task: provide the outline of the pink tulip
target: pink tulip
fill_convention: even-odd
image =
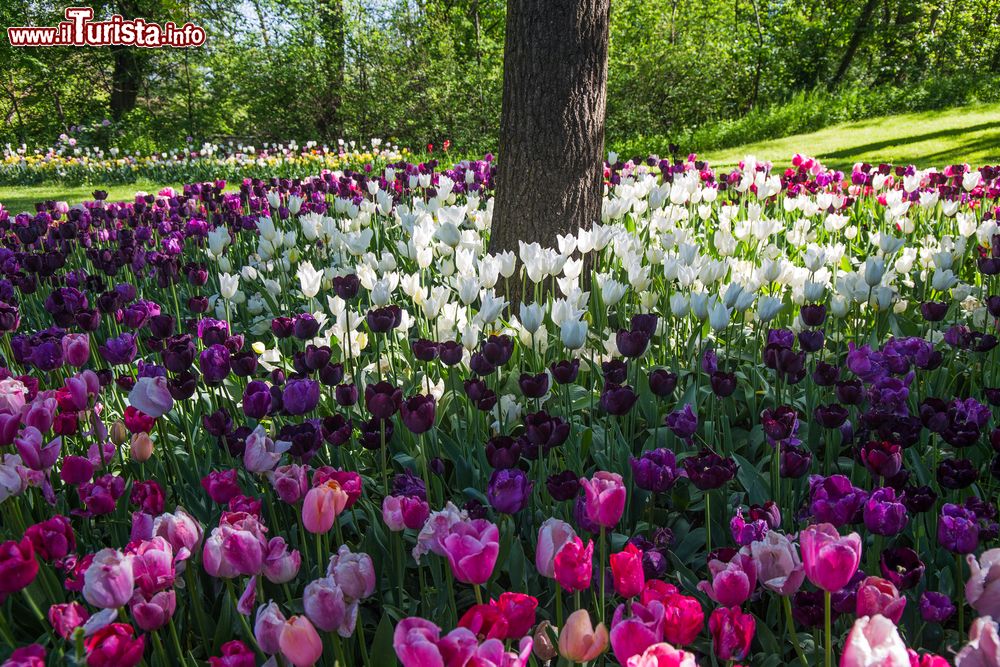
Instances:
[[[348,598],[354,600],[362,600],[368,598],[374,593],[376,584],[376,577],[371,557],[365,553],[353,553],[347,545],[341,545],[336,553],[330,558],[327,570],[327,575],[332,576]]]
[[[268,476],[271,484],[280,499],[287,504],[294,504],[300,501],[309,489],[308,473],[310,468],[305,465],[289,464],[274,469]]]
[[[94,606],[104,609],[120,608],[130,601],[134,588],[134,579],[131,557],[115,549],[107,548],[96,553],[84,576],[83,595],[87,602]]]
[[[206,570],[211,576],[221,578],[233,578],[240,575],[253,575],[262,572],[264,555],[267,545],[263,527],[255,516],[244,513],[227,513],[223,514],[220,526],[214,529],[205,543],[203,551],[203,564]]]
[[[741,660],[747,656],[756,630],[756,622],[752,615],[741,612],[739,608],[733,607],[729,608],[721,607],[714,610],[709,619],[709,630],[713,640],[713,646],[716,656],[721,660]]]
[[[263,426],[258,425],[254,431],[247,437],[243,457],[244,465],[248,471],[255,473],[264,473],[272,471],[279,462],[283,453],[291,447],[291,442],[283,441],[276,442],[268,436]]]
[[[530,659],[533,642],[532,637],[526,636],[520,639],[517,653],[506,651],[504,644],[500,639],[488,639],[476,648],[468,664],[480,667],[524,667]]]
[[[637,602],[631,604],[631,617],[625,617],[626,605],[622,604],[616,610],[612,620],[610,638],[612,649],[616,659],[623,665],[632,657],[643,653],[649,646],[662,642],[665,611],[663,604],[653,599],[647,606]]]
[[[453,630],[444,637],[440,637],[441,629],[430,621],[417,617],[408,617],[400,621],[395,628],[393,638],[393,646],[399,660],[403,667],[447,667],[467,665],[478,649],[478,640],[472,632],[466,628],[460,627]]]
[[[38,395],[26,408],[22,413],[21,420],[26,427],[35,428],[41,433],[47,433],[52,427],[58,407],[58,401],[54,398],[44,398]]]
[[[828,592],[836,592],[845,587],[857,570],[860,563],[862,545],[860,536],[855,532],[843,538],[832,524],[825,523],[810,526],[801,532],[799,537],[802,551],[802,556],[806,577],[816,586]]]
[[[84,366],[90,358],[90,351],[89,336],[86,334],[65,334],[61,341],[64,357],[69,364],[78,368]]]
[[[277,654],[281,649],[279,641],[279,637],[286,620],[276,603],[272,601],[258,609],[254,627],[254,636],[259,646],[264,653],[271,655]]]
[[[452,532],[445,537],[442,544],[455,577],[459,581],[470,584],[484,584],[492,574],[499,552],[499,531],[496,525],[484,519],[477,519],[457,523],[452,528]]]
[[[75,629],[85,623],[90,616],[86,608],[81,604],[77,602],[55,604],[51,605],[48,611],[47,617],[52,627],[60,637],[64,639],[69,638]]]
[[[131,558],[132,569],[135,585],[147,597],[173,586],[176,577],[175,562],[175,556],[172,548],[165,538],[155,537],[149,540],[130,546],[126,552]],[[177,555],[177,560],[184,560],[191,554],[183,547],[182,552]]]
[[[708,567],[711,580],[699,582],[698,588],[716,602],[725,607],[737,607],[743,604],[753,592],[756,586],[756,567],[754,561],[745,550],[735,554],[728,563],[714,558],[708,562]]]
[[[584,508],[588,519],[600,526],[606,528],[613,528],[619,521],[623,513],[627,494],[620,474],[604,471],[597,471],[591,479],[581,478],[580,482],[585,492],[585,503]]]
[[[444,557],[447,555],[442,542],[452,531],[453,527],[457,524],[468,520],[467,512],[458,509],[450,500],[443,509],[435,512],[431,512],[420,531],[417,538],[417,543],[412,552],[414,560],[419,561],[422,555],[426,553],[432,553]]]
[[[896,587],[886,579],[872,576],[864,579],[858,588],[856,595],[856,613],[857,617],[883,615],[895,624],[899,623],[906,605],[906,597],[901,597]]]
[[[623,598],[629,598],[640,594],[645,584],[645,578],[642,561],[644,553],[633,544],[628,543],[623,551],[610,556],[610,567],[612,574],[615,591]]]
[[[906,647],[899,634],[896,625],[889,619],[881,615],[859,617],[855,622],[846,640],[840,662],[840,667],[910,667],[910,662]]]
[[[559,633],[559,651],[562,656],[573,662],[592,662],[607,649],[609,642],[609,634],[604,624],[600,623],[594,628],[589,613],[586,609],[578,609],[569,615]]]
[[[972,623],[969,632],[969,641],[955,657],[955,667],[1000,667],[1000,637],[997,624],[990,616],[981,616]]]
[[[423,526],[429,514],[429,506],[426,501],[416,497],[400,496],[386,496],[383,501],[382,509],[383,519],[389,529],[395,533],[407,529],[418,529]]]
[[[165,626],[172,617],[176,609],[176,591],[172,590],[161,591],[148,598],[141,592],[137,591],[130,605],[130,610],[138,626],[143,630],[148,632],[160,629]]]
[[[303,526],[310,532],[316,534],[324,534],[331,530],[338,515],[345,509],[348,498],[347,494],[336,480],[329,480],[320,485],[312,488],[306,494],[303,502],[302,513]]]
[[[565,544],[575,538],[577,534],[568,523],[552,517],[545,520],[539,528],[535,561],[538,572],[543,576],[551,579],[555,577],[555,566],[554,561],[556,556]]]
[[[795,546],[787,536],[770,529],[762,540],[751,543],[749,550],[755,564],[759,581],[764,588],[783,596],[790,596],[799,590],[805,578],[805,572]]]
[[[153,521],[152,533],[156,536],[164,537],[171,545],[175,552],[180,552],[181,548],[185,548],[191,552],[195,552],[200,545],[203,537],[203,530],[201,524],[189,514],[178,506],[173,513],[163,513]]]
[[[348,608],[353,605],[356,610],[356,602],[350,603],[346,600],[344,592],[332,576],[328,576],[313,581],[306,585],[303,596],[303,604],[304,612],[316,627],[326,632],[332,632],[339,629],[344,623],[348,616]]]
[[[20,416],[23,409],[26,404],[28,392],[27,387],[19,379],[8,377],[0,380],[0,413],[17,416]]]
[[[277,584],[287,583],[297,577],[301,564],[301,556],[298,550],[289,550],[284,538],[277,536],[268,541],[263,560],[263,575],[271,582]]]
[[[47,444],[43,444],[44,439],[41,431],[33,426],[29,426],[24,428],[15,440],[15,445],[24,465],[33,470],[42,471],[50,469],[58,459],[62,445],[62,440],[59,436]]]
[[[304,616],[293,616],[286,621],[281,630],[279,637],[279,645],[282,653],[289,663],[297,667],[308,667],[315,664],[319,659],[323,650],[322,641],[310,621]]]
[[[174,401],[169,391],[167,378],[163,376],[156,377],[139,377],[129,394],[129,404],[146,415],[155,419],[160,417],[172,409]]]
[[[1000,619],[1000,549],[994,548],[984,552],[978,560],[971,554],[966,557],[970,570],[970,574],[965,586],[965,595],[969,605],[981,615]]]
[[[592,577],[594,542],[590,539],[585,548],[580,537],[574,536],[560,548],[553,561],[554,576],[561,587],[568,592],[574,592],[588,589],[591,585]]]
[[[694,654],[678,649],[667,643],[658,643],[650,646],[641,654],[629,658],[626,667],[697,667]]]

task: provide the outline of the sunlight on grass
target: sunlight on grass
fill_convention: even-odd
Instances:
[[[14,214],[25,211],[34,212],[34,203],[49,200],[65,201],[71,205],[93,199],[93,192],[99,188],[108,192],[108,201],[132,200],[136,192],[157,192],[165,186],[147,182],[137,182],[130,184],[99,187],[91,185],[64,185],[56,183],[26,186],[8,186],[0,185],[0,204]]]

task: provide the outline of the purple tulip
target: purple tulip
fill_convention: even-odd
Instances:
[[[938,543],[950,551],[957,554],[968,554],[975,551],[979,543],[979,530],[977,518],[974,512],[959,505],[945,503],[942,508],[938,520]]]
[[[706,448],[701,450],[698,454],[684,459],[683,464],[688,477],[697,489],[704,491],[719,488],[734,478],[737,470],[737,465],[734,459],[726,457],[725,458]]]
[[[404,400],[400,407],[400,415],[404,425],[414,434],[421,434],[430,430],[434,425],[436,410],[436,402],[434,396],[417,394]]]
[[[632,457],[630,461],[635,485],[641,489],[657,493],[663,493],[672,488],[677,479],[687,474],[677,466],[674,452],[666,448],[660,448],[644,452],[639,458]]]
[[[282,404],[285,411],[291,415],[304,415],[315,409],[318,404],[320,395],[320,386],[317,381],[309,379],[295,379],[287,382],[282,393]]]
[[[898,498],[894,489],[884,487],[873,490],[864,505],[863,516],[865,526],[872,532],[878,535],[891,536],[899,534],[906,526],[908,519],[905,506]]]
[[[506,514],[515,514],[525,508],[530,500],[534,484],[529,480],[525,472],[516,468],[496,469],[490,477],[487,492],[487,497],[492,507],[499,512]]]

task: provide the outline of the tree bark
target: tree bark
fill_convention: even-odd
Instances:
[[[878,0],[867,0],[859,17],[837,70],[828,85],[828,90],[833,91],[840,84],[847,72],[868,30],[872,16],[878,4]]]
[[[489,248],[492,253],[518,249],[520,241],[554,247],[557,234],[573,233],[579,228],[589,228],[601,215],[610,0],[507,0],[507,10],[497,192]]]
[[[323,139],[334,140],[341,138],[342,128],[342,115],[341,111],[345,73],[345,18],[342,0],[320,0],[317,8],[320,24],[320,31],[323,41],[322,74],[324,83],[321,93],[321,99],[316,120],[318,132]]]
[[[112,48],[113,67],[112,72],[112,86],[109,104],[112,119],[118,121],[135,108],[146,67],[148,57],[143,48],[117,46]],[[118,12],[124,19],[133,19],[138,17],[139,12],[134,2],[130,0],[123,0],[117,5]],[[142,16],[148,20],[152,17]]]

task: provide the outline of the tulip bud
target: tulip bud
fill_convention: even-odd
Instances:
[[[584,609],[578,609],[569,616],[559,634],[559,651],[562,656],[574,662],[589,662],[594,660],[606,650],[609,642],[608,631],[603,623],[599,623],[597,627],[593,627],[588,611]]]
[[[137,462],[142,463],[150,459],[153,453],[154,445],[153,441],[147,433],[141,432],[134,435],[131,442],[131,458]]]
[[[110,431],[111,440],[119,447],[127,441],[129,433],[125,424],[121,421],[117,421],[113,425]]]
[[[543,620],[536,628],[533,638],[533,651],[535,656],[541,661],[546,662],[555,658],[558,654],[556,643],[554,638],[558,636],[558,629],[551,625],[549,621]]]

